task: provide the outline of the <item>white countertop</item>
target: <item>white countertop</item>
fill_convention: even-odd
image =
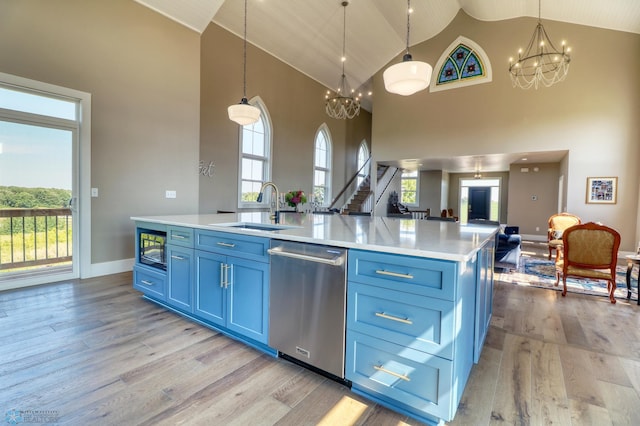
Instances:
[[[134,216],[131,220],[220,231],[278,239],[327,245],[454,261],[468,261],[489,240],[495,237],[498,227],[434,221],[376,217],[294,213],[280,213],[280,223],[294,228],[274,231],[264,231],[230,227],[224,224],[253,223],[268,224],[272,223],[267,212],[155,216]]]

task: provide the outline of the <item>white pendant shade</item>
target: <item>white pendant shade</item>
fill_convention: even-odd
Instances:
[[[408,96],[425,89],[429,86],[432,73],[432,68],[428,63],[419,61],[405,60],[386,69],[383,74],[385,89],[389,92],[405,96]]]
[[[254,123],[258,121],[260,117],[260,109],[256,107],[249,104],[243,103],[235,104],[228,107],[228,111],[229,119],[241,125],[246,125]]]

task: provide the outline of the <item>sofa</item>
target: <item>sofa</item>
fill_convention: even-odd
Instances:
[[[482,219],[472,219],[468,221],[469,224],[480,225],[497,226],[501,228],[496,237],[496,245],[494,261],[494,268],[499,269],[518,269],[520,263],[522,237],[518,233],[518,227],[508,226],[503,228],[499,222]]]

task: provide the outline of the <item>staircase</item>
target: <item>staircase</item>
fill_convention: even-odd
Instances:
[[[371,178],[369,174],[358,187],[355,193],[344,209],[342,211],[343,214],[348,214],[351,212],[366,212],[371,213],[372,207],[372,203],[370,199],[372,195],[371,186]],[[389,167],[382,165],[377,165],[377,180],[379,181],[382,175],[386,172]]]
[[[361,212],[363,206],[372,193],[370,185],[370,175],[368,175],[359,186],[356,191],[356,192],[342,212],[344,214],[348,214],[351,212]]]

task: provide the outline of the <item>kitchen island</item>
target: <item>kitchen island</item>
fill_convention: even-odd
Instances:
[[[137,226],[136,251],[140,252],[140,234],[146,232],[166,233],[166,272],[142,263],[138,257],[134,271],[134,287],[142,291],[146,297],[198,322],[214,328],[270,354],[279,353],[268,345],[269,323],[270,256],[267,251],[272,239],[348,248],[346,299],[345,381],[355,393],[432,425],[453,419],[473,364],[478,361],[491,318],[493,287],[493,254],[497,227],[462,225],[458,223],[356,216],[283,213],[279,225],[271,223],[268,213],[240,213],[236,214],[132,217]]]

